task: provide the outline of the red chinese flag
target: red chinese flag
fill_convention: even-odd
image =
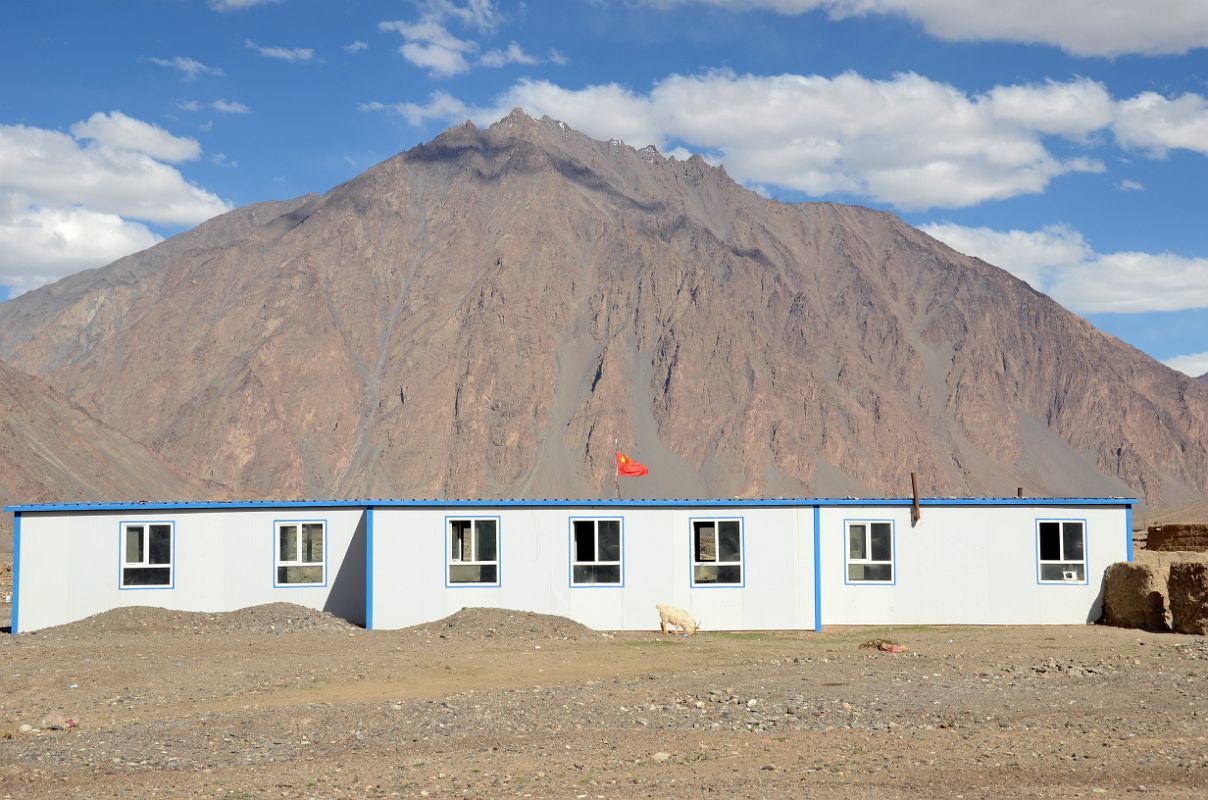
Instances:
[[[618,452],[616,455],[618,476],[633,477],[648,476],[649,472],[648,468],[625,455]]]

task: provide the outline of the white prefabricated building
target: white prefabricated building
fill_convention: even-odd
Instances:
[[[138,605],[218,613],[278,601],[322,609],[368,628],[399,628],[435,620],[472,605],[562,615],[599,630],[657,629],[656,602],[685,608],[708,630],[821,630],[824,625],[921,624],[1085,624],[1101,616],[1103,574],[1111,563],[1132,560],[1131,519],[1134,500],[1122,498],[922,498],[916,512],[912,499],[797,499],[700,500],[355,500],[35,504],[6,507],[14,516],[14,589],[11,630],[14,634],[74,621],[117,607]]]

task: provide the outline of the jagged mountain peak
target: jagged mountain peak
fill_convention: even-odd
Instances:
[[[826,203],[790,204],[763,199],[699,157],[682,161],[614,140],[594,140],[552,119],[515,112],[487,128],[462,124],[274,217],[199,246],[164,246],[158,267],[114,283],[105,269],[79,278],[55,305],[20,298],[0,306],[0,351],[127,435],[147,444],[178,467],[250,492],[278,496],[596,496],[620,490],[640,496],[902,493],[910,471],[920,472],[926,493],[1139,494],[1153,501],[1180,502],[1208,490],[1208,391],[1095,329],[1003,271],[955,252],[885,212]],[[613,450],[626,450],[652,468],[650,479],[612,486]]]

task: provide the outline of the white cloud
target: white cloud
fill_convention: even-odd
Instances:
[[[192,112],[198,112],[201,108],[201,104],[195,100],[191,100],[187,101],[179,101],[176,103],[177,107],[185,111]]]
[[[502,20],[502,15],[491,0],[468,0],[463,5],[450,0],[427,0],[423,6],[422,19],[442,21],[440,20],[453,19],[483,33],[492,33]]]
[[[569,58],[565,56],[562,52],[557,49],[550,49],[548,56],[549,61],[555,65],[562,66],[569,64]]]
[[[1126,54],[1177,54],[1208,45],[1208,3],[1198,0],[1013,0],[1006,2],[1002,0],[646,0],[650,4],[663,7],[691,3],[704,3],[738,10],[763,9],[792,15],[821,9],[833,18],[880,14],[903,16],[921,24],[928,33],[940,39],[962,41],[1001,41],[1052,45],[1078,56],[1114,56]]]
[[[186,80],[193,80],[201,75],[224,76],[224,71],[220,68],[207,66],[203,63],[188,57],[177,56],[170,58],[149,57],[148,61],[154,64],[179,71]]]
[[[221,113],[238,114],[246,114],[251,113],[251,108],[243,103],[221,99],[217,99],[210,104],[210,108]]]
[[[83,269],[101,265],[156,244],[161,238],[142,224],[123,219],[115,214],[100,213],[80,208],[46,208],[28,207],[0,190],[0,284],[11,286],[10,295],[15,295]]]
[[[376,101],[360,104],[359,111],[368,112],[390,110],[404,117],[410,124],[418,126],[430,120],[444,120],[467,117],[469,110],[463,102],[445,92],[437,92],[432,95],[428,104],[402,103],[386,104]]]
[[[428,71],[432,77],[448,77],[466,72],[471,67],[464,55],[475,51],[478,47],[475,42],[458,38],[437,21],[422,21],[411,23],[400,21],[382,21],[378,26],[381,31],[399,33],[407,42],[397,50],[405,60]]]
[[[1064,83],[1049,81],[1042,85],[1019,85],[997,86],[988,93],[987,100],[991,114],[998,119],[1042,133],[1060,135],[1075,138],[1084,137],[1111,124],[1114,111],[1114,100],[1102,84],[1086,79],[1077,79]]]
[[[1124,179],[1117,184],[1117,188],[1122,192],[1143,191],[1145,187],[1142,183],[1131,179]]]
[[[851,72],[832,77],[792,75],[756,76],[717,71],[695,75],[670,75],[644,93],[613,83],[569,89],[544,80],[520,80],[485,106],[472,107],[440,93],[431,104],[403,103],[391,106],[419,125],[430,120],[492,122],[519,105],[535,116],[550,115],[598,139],[621,138],[636,146],[683,147],[716,155],[739,181],[823,196],[839,194],[869,198],[908,210],[936,207],[960,207],[1044,191],[1052,180],[1067,173],[1105,171],[1104,165],[1088,153],[1115,140],[1121,147],[1155,157],[1176,146],[1208,153],[1208,99],[1188,94],[1170,102],[1158,95],[1117,100],[1100,84],[1087,79],[996,87],[976,95],[910,72],[875,81]],[[1050,146],[1051,137],[1063,137],[1069,146],[1062,151],[1085,147],[1088,155],[1058,156]]]
[[[1124,146],[1142,150],[1154,157],[1164,157],[1169,149],[1188,149],[1208,156],[1208,99],[1198,94],[1187,93],[1172,100],[1153,92],[1145,92],[1118,104],[1114,130],[1118,141]]]
[[[540,63],[540,59],[525,52],[517,42],[512,41],[505,50],[493,49],[484,53],[481,58],[481,63],[485,66],[493,68],[499,68],[512,63],[526,65],[534,65]]]
[[[957,250],[1005,269],[1078,313],[1170,311],[1208,307],[1208,259],[1187,257],[1166,253],[1120,252],[1096,253],[1078,232],[1065,226],[1051,226],[1038,231],[1001,231],[942,223],[922,226],[922,230]]]
[[[1164,360],[1164,364],[1174,369],[1182,372],[1192,377],[1198,377],[1208,374],[1208,352],[1178,356]]]
[[[293,63],[306,62],[313,59],[315,51],[311,48],[287,48],[272,46],[262,46],[250,39],[245,39],[245,47],[255,50],[265,57]]]
[[[117,150],[125,150],[144,154],[155,160],[173,163],[196,159],[202,150],[199,144],[195,139],[174,136],[158,126],[129,117],[116,110],[108,114],[94,113],[88,120],[74,124],[71,128],[71,134],[77,139],[94,141],[101,145]]]
[[[369,48],[368,43],[360,40],[357,40],[343,47],[344,51],[350,54],[354,54]]]
[[[26,290],[83,268],[98,266],[153,244],[160,239],[144,222],[172,225],[192,225],[226,211],[231,207],[215,195],[187,181],[176,168],[165,162],[197,158],[201,149],[194,140],[176,137],[159,127],[116,112],[97,114],[73,126],[70,133],[18,125],[0,125],[0,283]]]
[[[210,8],[216,11],[222,12],[243,10],[249,8],[262,5],[275,4],[283,1],[281,0],[209,0],[208,4]]]

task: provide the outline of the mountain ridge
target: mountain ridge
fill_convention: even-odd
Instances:
[[[155,268],[122,284],[113,265],[80,279],[68,293],[50,286],[0,305],[0,355],[49,382],[102,419],[201,477],[265,495],[360,496],[720,496],[763,494],[902,494],[917,471],[927,493],[1131,494],[1164,504],[1194,499],[1208,491],[1208,390],[1094,328],[1002,270],[958,253],[885,212],[835,204],[774,202],[735,184],[720,167],[588,138],[559,122],[515,112],[489,127],[458,125],[330,190],[267,208],[257,224],[218,226],[209,242],[155,254]],[[614,486],[612,458],[619,448],[651,466],[651,478]]]

